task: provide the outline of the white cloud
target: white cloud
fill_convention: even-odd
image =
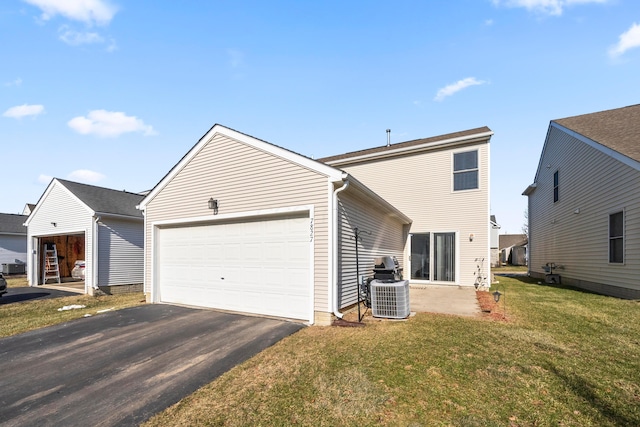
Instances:
[[[478,80],[474,77],[469,77],[464,79],[463,79],[439,89],[434,99],[436,101],[441,101],[445,98],[454,94],[468,87],[476,85],[481,85],[487,83],[484,81]]]
[[[6,117],[20,119],[24,117],[31,116],[36,116],[44,112],[44,105],[31,105],[23,104],[25,105],[15,106],[10,108],[3,113],[3,116]]]
[[[634,48],[640,47],[640,24],[633,23],[631,27],[625,32],[620,35],[618,43],[610,48],[609,53],[611,57],[617,57],[623,54],[627,51]]]
[[[100,181],[104,179],[106,176],[98,172],[93,171],[84,169],[79,169],[81,170],[76,170],[67,175],[67,179],[87,183],[95,183]]]
[[[21,78],[16,78],[15,80],[5,83],[5,86],[21,86],[23,81],[22,80]]]
[[[42,13],[40,18],[44,21],[50,20],[57,15],[61,15],[68,19],[82,22],[88,25],[107,25],[116,13],[118,8],[107,0],[22,0],[25,2],[39,8]]]
[[[494,20],[492,19],[487,19],[484,21],[484,25],[487,26],[492,26],[494,24]]]
[[[75,46],[84,44],[101,43],[105,41],[103,37],[99,34],[95,32],[79,32],[74,30],[70,28],[66,25],[64,25],[58,29],[59,39],[70,45]]]
[[[42,184],[49,184],[53,178],[53,177],[48,175],[42,174],[40,174],[38,178],[38,182]]]
[[[565,7],[580,4],[598,3],[602,4],[611,0],[491,0],[495,6],[517,7],[521,7],[531,11],[545,14],[558,16],[562,14]]]
[[[79,116],[72,119],[68,122],[68,126],[80,134],[87,135],[92,134],[101,137],[116,137],[125,133],[136,132],[140,132],[147,136],[157,134],[151,126],[146,124],[140,119],[134,116],[128,116],[121,112],[114,112],[103,110],[94,110],[89,112],[88,116]]]

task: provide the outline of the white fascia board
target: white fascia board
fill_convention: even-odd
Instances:
[[[522,195],[527,196],[529,196],[537,187],[537,183],[532,183],[523,191]]]
[[[452,138],[422,144],[409,146],[373,153],[352,157],[344,158],[326,162],[327,165],[336,165],[347,164],[355,162],[387,157],[399,154],[408,153],[441,147],[447,145],[456,145],[480,142],[491,137],[495,133],[492,131],[460,137]]]
[[[611,157],[640,172],[640,162],[632,159],[624,155],[617,151],[603,145],[578,133],[555,122],[551,122],[550,127],[554,127],[581,141],[591,147]]]
[[[171,170],[153,189],[141,202],[136,208],[144,210],[146,206],[178,173],[198,154],[200,150],[214,138],[216,134],[220,134],[265,152],[281,158],[328,177],[332,181],[340,181],[343,177],[343,172],[335,168],[296,153],[223,126],[216,123],[198,142]]]
[[[24,224],[27,228],[31,221],[36,215],[41,206],[56,185],[61,186],[68,195],[74,199],[85,208],[90,215],[92,216],[96,213],[87,205],[55,178],[49,183],[49,184],[45,191],[41,197],[33,210],[28,217]]]

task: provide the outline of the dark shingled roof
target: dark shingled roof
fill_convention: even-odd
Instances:
[[[23,225],[26,220],[27,220],[28,216],[24,215],[14,214],[8,214],[0,213],[0,233],[22,234],[27,235],[27,229]]]
[[[323,158],[317,160],[323,162],[328,162],[377,153],[383,153],[387,151],[405,148],[442,141],[450,139],[471,136],[480,133],[490,132],[492,130],[485,126],[478,128],[472,129],[443,135],[409,141],[367,149],[347,153]]]
[[[527,244],[528,240],[526,234],[500,234],[499,237],[499,249],[507,248],[514,246],[521,246]]]
[[[636,161],[640,161],[640,104],[621,108],[565,118],[552,121],[581,135],[618,152]]]
[[[84,203],[97,213],[111,214],[129,216],[143,218],[142,212],[135,207],[143,200],[144,196],[140,194],[116,190],[68,181],[61,179],[56,179]]]

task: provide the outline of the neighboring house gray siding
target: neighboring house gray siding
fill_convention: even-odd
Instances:
[[[13,214],[0,214],[0,264],[23,264],[27,262],[27,228],[23,225],[27,218],[26,216]]]
[[[10,235],[4,235],[0,234],[0,264],[13,263],[23,264],[27,262],[26,245],[27,244],[26,235],[22,236]]]
[[[576,286],[600,293],[626,298],[640,298],[640,181],[640,163],[636,160],[619,154],[555,122],[551,122],[534,184],[524,192],[528,195],[529,223],[529,269],[532,276],[545,277],[544,265],[552,262],[560,267],[553,272],[560,275],[562,283]],[[609,216],[617,212],[624,212],[624,263],[609,262]],[[618,120],[613,123],[604,122],[595,127],[598,132],[608,135],[614,143],[617,135],[630,136],[624,120]],[[596,112],[587,123],[592,127],[602,117],[615,118],[617,110],[613,110],[600,117]],[[558,200],[554,203],[554,174],[558,172]],[[637,127],[640,108],[636,107],[637,114],[630,126]],[[636,133],[636,146],[640,143],[640,134]],[[580,123],[568,119],[567,124]],[[620,109],[620,113],[628,113],[626,109]]]
[[[403,251],[407,236],[408,226],[396,218],[390,216],[372,207],[369,201],[362,200],[349,191],[340,194],[338,207],[339,215],[339,228],[338,232],[340,261],[337,267],[340,291],[339,300],[340,307],[347,307],[357,302],[357,267],[361,276],[372,277],[375,258],[383,255],[396,256],[402,268]],[[359,263],[356,263],[355,239],[354,230],[357,226],[359,231],[358,250]]]
[[[143,284],[143,251],[144,237],[142,231],[142,222],[122,219],[110,218],[98,223],[98,257],[99,261],[97,286],[107,286],[137,284]]]

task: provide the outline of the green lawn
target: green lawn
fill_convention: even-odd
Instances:
[[[0,338],[80,318],[86,315],[99,315],[98,311],[112,309],[119,309],[146,303],[143,293],[131,293],[118,295],[97,297],[79,294],[67,297],[51,299],[35,300],[6,304],[0,299]],[[8,287],[28,286],[25,278],[8,278]],[[58,311],[59,308],[71,305],[85,305],[85,308],[62,311]]]
[[[311,327],[294,334],[229,372],[149,421],[150,426],[185,425],[273,425],[336,426],[340,425],[447,426],[621,426],[640,425],[640,303],[595,295],[558,287],[538,285],[533,280],[501,277],[497,288],[504,294],[500,309],[506,304],[506,320],[475,319],[433,314],[419,314],[408,321],[369,321],[364,328]]]

